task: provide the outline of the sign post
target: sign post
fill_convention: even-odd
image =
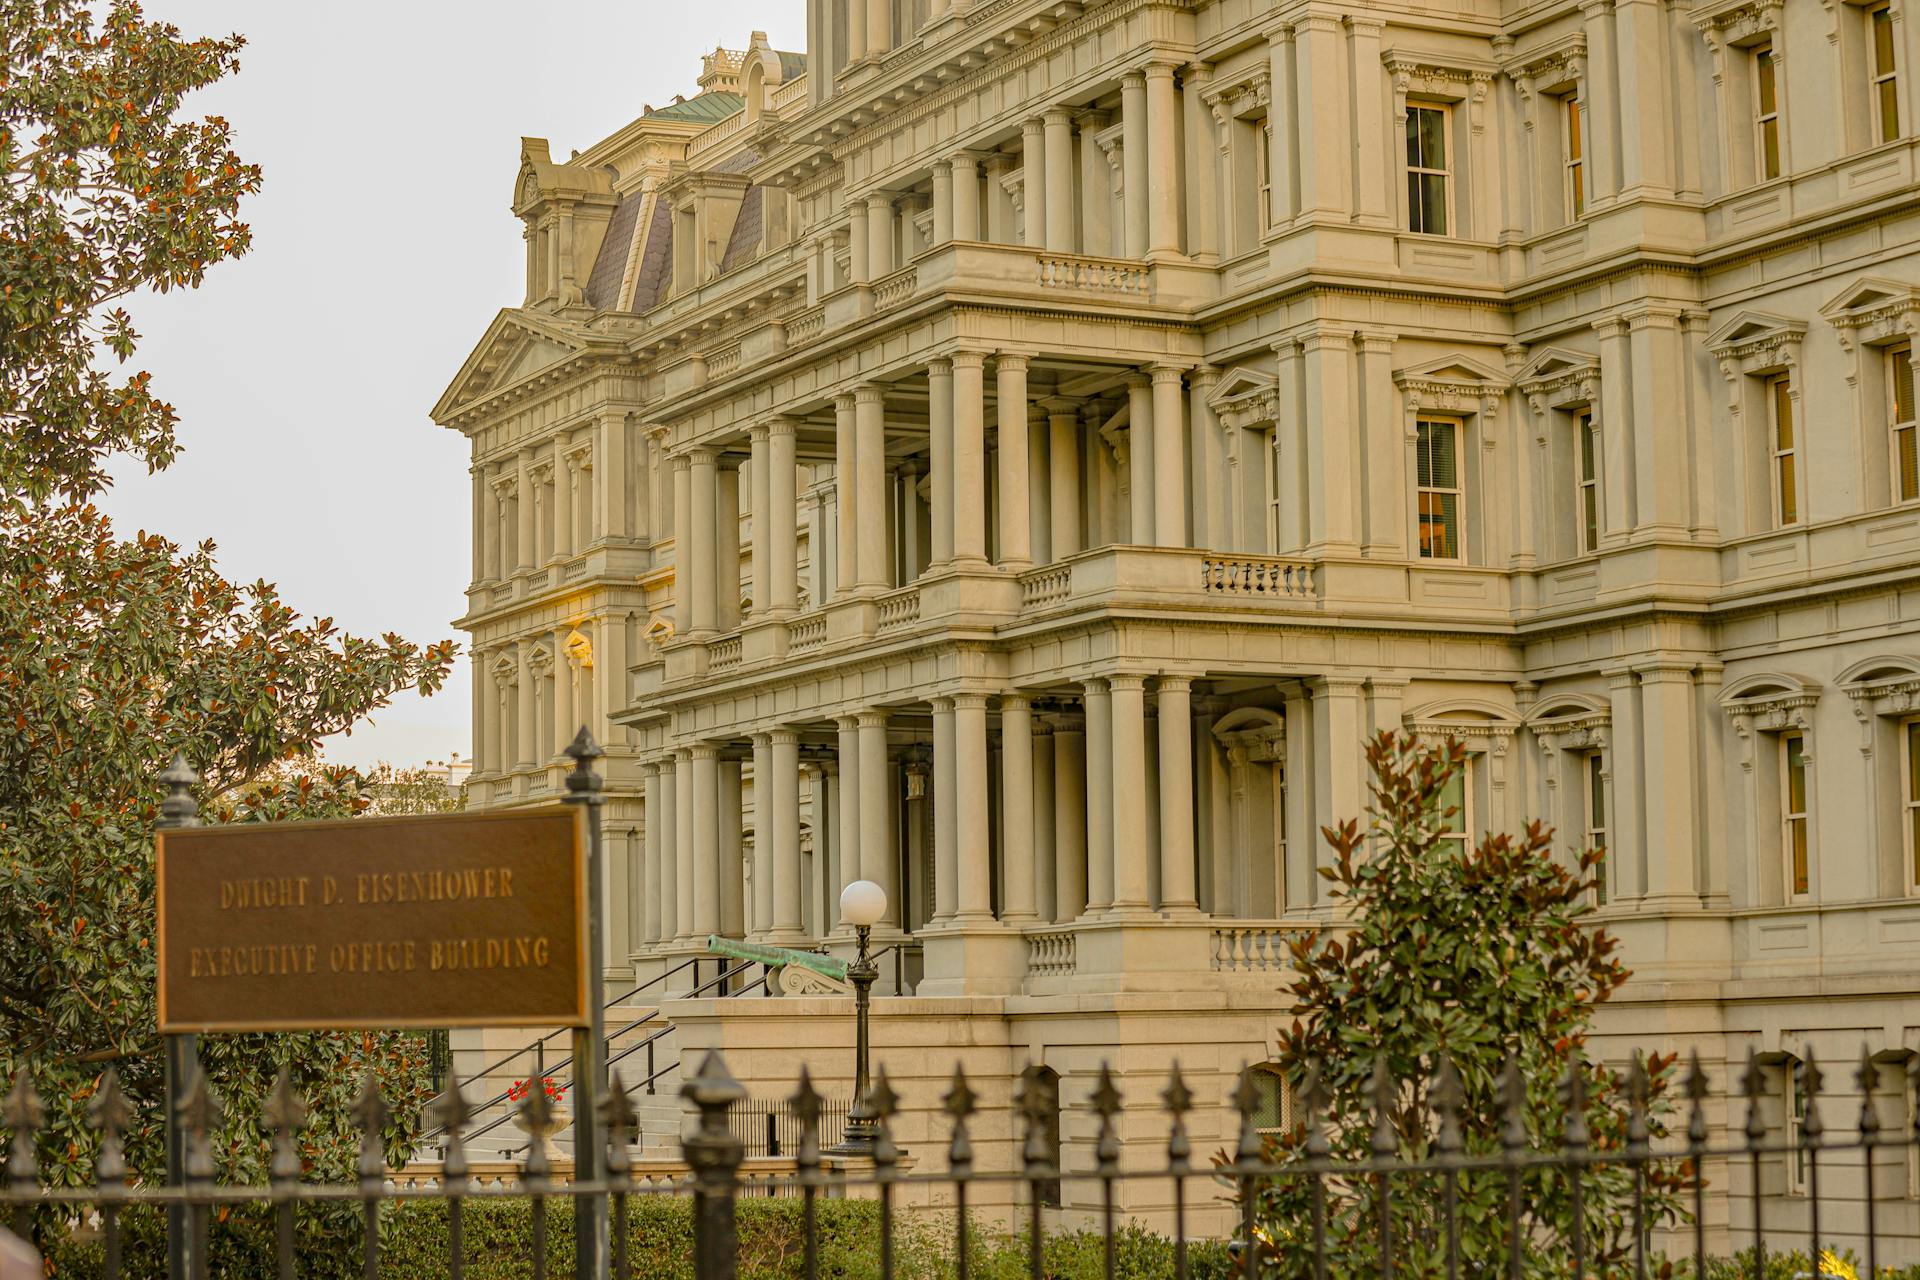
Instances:
[[[185,1186],[185,1132],[180,1120],[197,1062],[197,1038],[196,1034],[164,1034],[165,1179],[168,1187]],[[169,768],[159,776],[169,792],[162,801],[156,827],[162,830],[176,830],[198,826],[197,803],[193,789],[199,779],[182,754],[176,753]],[[168,1280],[188,1280],[195,1275],[187,1227],[187,1205],[177,1201],[167,1205]]]

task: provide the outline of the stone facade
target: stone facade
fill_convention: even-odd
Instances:
[[[1794,1134],[1793,1083],[1816,1054],[1833,1086],[1866,1044],[1884,1124],[1913,1123],[1897,1084],[1920,1030],[1920,496],[1910,346],[1920,322],[1919,37],[1900,0],[1633,0],[1401,10],[1304,0],[810,0],[808,54],[716,50],[693,97],[648,113],[562,165],[526,139],[514,200],[528,239],[528,297],[499,315],[434,414],[474,444],[475,801],[511,805],[556,796],[567,727],[585,720],[609,745],[613,982],[660,972],[716,934],[844,946],[832,907],[845,880],[876,879],[894,903],[881,938],[909,949],[916,994],[883,1002],[879,1050],[924,1115],[958,1055],[999,1078],[1042,1061],[1077,1101],[1106,1056],[1132,1096],[1156,1090],[1176,1052],[1210,1100],[1272,1049],[1286,932],[1324,920],[1318,828],[1361,812],[1363,737],[1381,729],[1463,737],[1473,756],[1462,798],[1468,830],[1549,821],[1567,858],[1590,840],[1610,850],[1601,919],[1622,936],[1635,979],[1603,1019],[1603,1049],[1693,1047],[1722,1081],[1755,1050],[1771,1080],[1776,1129]],[[725,1044],[744,1079],[790,1079],[796,1047],[842,1035],[789,1013],[682,1001],[686,1042]],[[1913,1155],[1883,1152],[1881,1223],[1919,1235]],[[1709,1170],[1717,1231],[1751,1220],[1753,1185],[1744,1167]],[[1769,1224],[1805,1218],[1795,1159],[1764,1164]],[[1004,1111],[983,1125],[983,1159],[1013,1159]],[[1090,1136],[1067,1123],[1068,1169],[1091,1168]],[[1227,1133],[1217,1108],[1199,1117],[1200,1148]],[[1158,1122],[1143,1114],[1126,1134],[1147,1156]]]

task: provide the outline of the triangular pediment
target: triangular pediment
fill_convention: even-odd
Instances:
[[[1276,380],[1273,376],[1253,369],[1239,368],[1229,371],[1207,397],[1208,405],[1216,407],[1232,402],[1269,393],[1275,388]]]
[[[1590,355],[1558,348],[1547,348],[1537,353],[1515,380],[1521,384],[1554,380],[1564,377],[1591,373],[1598,371],[1598,360]]]
[[[1456,383],[1481,386],[1503,387],[1508,383],[1505,373],[1458,355],[1397,371],[1394,376],[1396,381],[1404,385],[1410,382]]]
[[[516,309],[505,310],[498,314],[432,411],[434,420],[443,424],[467,405],[521,381],[588,348],[587,339],[550,320]]]
[[[1920,291],[1914,285],[1872,277],[1858,280],[1820,309],[1820,314],[1830,320],[1841,318],[1851,313],[1869,312],[1891,305],[1910,305],[1920,302]]]
[[[1798,337],[1804,335],[1805,323],[1768,312],[1743,310],[1722,324],[1706,341],[1709,349],[1736,346],[1777,337]]]

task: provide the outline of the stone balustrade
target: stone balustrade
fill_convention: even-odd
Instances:
[[[877,633],[885,634],[911,626],[921,619],[921,601],[919,587],[910,586],[881,597],[878,602],[878,614]]]
[[[739,666],[742,660],[743,650],[742,638],[736,634],[711,641],[708,648],[708,667],[710,671],[718,672]]]
[[[1288,967],[1287,941],[1299,932],[1299,928],[1282,926],[1273,922],[1245,922],[1219,925],[1212,930],[1210,953],[1212,970],[1224,972],[1278,972]]]
[[[904,303],[918,291],[919,277],[917,268],[912,266],[885,276],[872,286],[875,310],[886,310]]]
[[[828,634],[828,623],[824,612],[796,618],[789,626],[789,652],[800,653],[821,648],[826,642]]]
[[[1048,929],[1035,930],[1026,933],[1028,974],[1035,977],[1056,977],[1073,975],[1076,967],[1076,936],[1071,925]]]
[[[1315,595],[1314,565],[1308,562],[1267,557],[1208,557],[1202,560],[1202,587],[1208,594],[1247,597],[1309,599]]]
[[[1151,291],[1151,272],[1147,264],[1135,260],[1043,252],[1037,258],[1039,284],[1045,289],[1072,289],[1130,297],[1147,298]]]

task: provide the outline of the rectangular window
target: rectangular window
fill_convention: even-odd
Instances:
[[[1911,344],[1902,344],[1889,349],[1886,362],[1889,381],[1887,393],[1890,421],[1893,500],[1897,503],[1920,499],[1920,427],[1917,423]]]
[[[1472,822],[1473,756],[1468,756],[1460,768],[1445,785],[1440,796],[1441,830],[1446,838],[1455,841],[1463,853],[1469,845]]]
[[[1586,191],[1584,169],[1584,130],[1583,109],[1576,94],[1570,93],[1562,98],[1563,134],[1563,159],[1566,176],[1566,197],[1569,222],[1583,217],[1586,203]]]
[[[1797,499],[1797,451],[1791,381],[1787,375],[1768,379],[1767,390],[1770,441],[1772,457],[1775,526],[1784,527],[1798,522]]]
[[[1779,118],[1777,99],[1777,66],[1770,41],[1754,47],[1753,62],[1755,90],[1756,148],[1757,167],[1762,180],[1780,177]]]
[[[1259,145],[1255,160],[1255,170],[1258,189],[1260,194],[1261,226],[1263,230],[1274,225],[1274,214],[1272,202],[1272,184],[1271,163],[1273,135],[1271,117],[1263,117],[1259,123],[1258,136]]]
[[[1447,140],[1450,112],[1443,106],[1409,104],[1406,125],[1406,155],[1409,231],[1444,236],[1449,233],[1450,166]]]
[[[1905,830],[1909,893],[1920,892],[1920,718],[1906,722],[1902,727],[1904,762],[1903,826]]]
[[[1789,1059],[1783,1070],[1781,1084],[1787,1093],[1787,1195],[1802,1196],[1807,1193],[1807,1068],[1802,1064]]]
[[[1462,494],[1459,472],[1459,439],[1463,425],[1454,420],[1420,420],[1417,424],[1417,464],[1419,551],[1421,558],[1453,560],[1460,558],[1460,510]]]
[[[1583,770],[1586,818],[1585,847],[1603,852],[1608,849],[1608,822],[1604,784],[1605,778],[1601,752],[1591,752],[1585,757]],[[1605,906],[1609,899],[1610,864],[1603,860],[1595,869],[1594,905]]]
[[[1788,899],[1803,897],[1810,893],[1810,869],[1808,843],[1808,796],[1804,736],[1797,731],[1781,734],[1781,784],[1782,850]]]
[[[1869,7],[1867,14],[1871,51],[1870,83],[1875,137],[1876,142],[1890,142],[1900,137],[1895,42],[1889,3],[1882,3]]]
[[[1599,510],[1597,455],[1591,412],[1583,411],[1575,415],[1576,481],[1577,505],[1576,517],[1579,531],[1578,550],[1580,554],[1590,554],[1598,550]]]

